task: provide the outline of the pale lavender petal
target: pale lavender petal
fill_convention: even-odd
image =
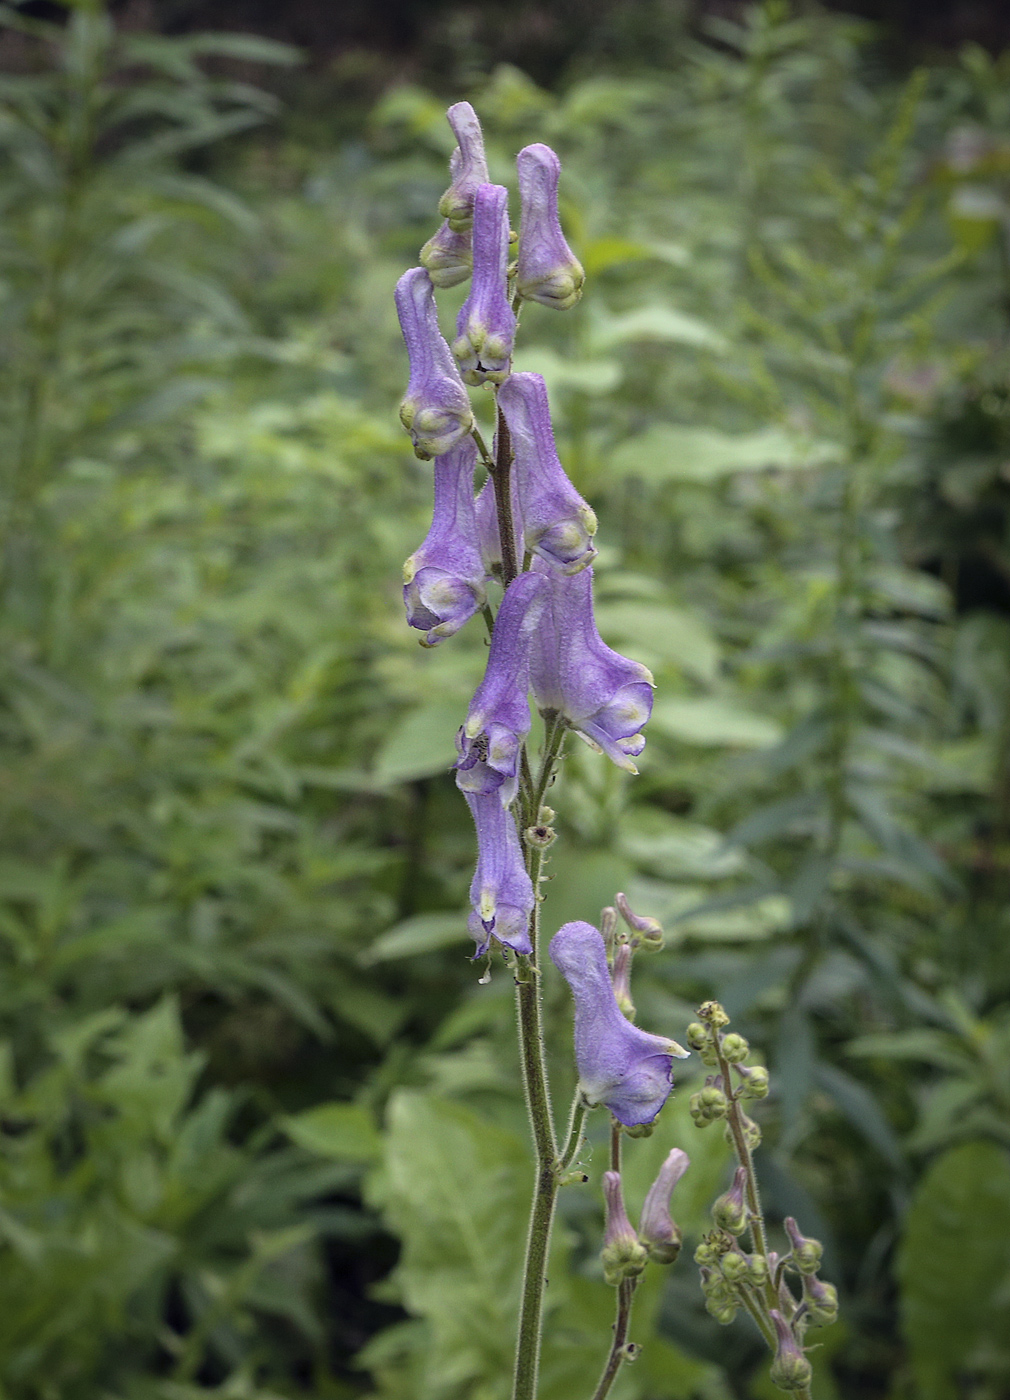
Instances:
[[[586,568],[597,552],[591,540],[598,526],[595,514],[569,481],[558,458],[552,430],[546,386],[541,375],[522,371],[511,375],[500,388],[497,401],[505,417],[511,439],[518,496],[526,548],[567,574]]]
[[[522,297],[558,309],[566,309],[579,300],[584,282],[584,272],[562,234],[558,212],[558,186],[560,163],[555,153],[545,145],[537,143],[524,148],[516,157],[521,201],[521,220],[518,255],[516,289]]]
[[[439,202],[439,215],[447,220],[453,232],[467,232],[472,225],[474,199],[477,188],[489,180],[480,123],[472,106],[467,102],[461,102],[449,107],[446,116],[458,142],[458,154],[454,153],[451,163],[452,183]]]
[[[466,719],[457,736],[457,784],[463,792],[495,793],[506,807],[516,796],[521,745],[532,724],[528,701],[530,644],[545,606],[546,582],[539,574],[523,573],[509,585],[496,617],[485,675],[472,700]]]
[[[469,436],[434,461],[434,507],[432,525],[423,543],[403,565],[404,595],[408,624],[426,633],[422,643],[431,646],[457,632],[486,601],[485,574],[477,529],[473,485],[477,446]]]
[[[467,924],[478,945],[474,957],[479,957],[486,953],[493,939],[519,953],[532,953],[527,926],[535,903],[532,882],[526,870],[514,820],[510,812],[505,809],[495,792],[465,794],[476,827],[478,842],[478,861],[469,893],[473,911]]]
[[[646,1245],[660,1251],[666,1246],[679,1245],[681,1233],[670,1215],[670,1200],[672,1192],[690,1164],[687,1154],[680,1149],[674,1148],[668,1154],[646,1196],[640,1217],[639,1236]]]
[[[434,286],[438,288],[449,288],[465,280],[470,276],[472,265],[471,238],[469,233],[455,232],[446,219],[434,235],[422,247],[419,256],[420,262],[428,272]]]
[[[503,186],[484,184],[477,188],[474,205],[472,238],[473,260],[473,280],[470,294],[460,311],[457,322],[457,337],[452,347],[466,383],[477,385],[486,382],[500,384],[509,374],[516,322],[507,293],[507,271],[509,240],[508,193]]]
[[[537,633],[531,653],[531,681],[538,709],[559,711],[571,725],[621,767],[633,773],[637,771],[632,759],[641,752],[645,742],[640,732],[651,714],[653,679],[648,669],[610,649],[599,636],[593,613],[591,568],[567,577],[537,563],[534,567],[548,579],[550,591],[547,611]]]
[[[425,268],[410,269],[401,277],[395,291],[396,306],[410,362],[410,373],[407,392],[400,406],[400,419],[412,438],[416,455],[423,460],[444,454],[471,431],[473,418],[469,397],[452,354],[439,329],[432,284]]]
[[[611,982],[603,939],[596,927],[579,921],[564,924],[548,946],[551,959],[569,983],[575,1003],[575,1053],[581,1091],[590,1104],[604,1104],[623,1125],[630,1126],[653,1122],[672,1089],[672,1059],[683,1054],[673,1041],[646,1033],[627,1020],[619,1010]]]

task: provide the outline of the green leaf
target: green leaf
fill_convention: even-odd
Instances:
[[[773,720],[723,700],[703,698],[670,697],[655,702],[650,723],[652,729],[687,744],[702,746],[728,746],[752,749],[768,748],[780,741],[782,733],[780,726]]]
[[[620,650],[631,643],[634,658],[656,669],[664,663],[672,663],[688,676],[707,684],[714,682],[718,671],[720,655],[718,643],[706,624],[690,612],[667,605],[622,601],[598,603],[595,612],[599,632],[609,644]]]
[[[614,474],[632,476],[657,484],[674,481],[710,483],[738,472],[761,470],[773,467],[786,467],[792,470],[819,465],[835,454],[831,444],[816,443],[776,428],[768,428],[742,434],[729,434],[715,429],[671,424],[656,424],[641,434],[625,441],[610,455],[609,470]]]
[[[355,1162],[371,1162],[379,1156],[381,1140],[371,1113],[361,1105],[344,1102],[331,1102],[318,1105],[299,1114],[285,1116],[280,1121],[285,1132],[298,1145],[320,1156]]]
[[[595,395],[609,393],[618,387],[622,378],[622,367],[614,360],[598,358],[563,359],[552,350],[544,347],[536,347],[516,354],[514,363],[516,370],[538,373],[545,379],[550,397],[563,390],[575,390]]]
[[[728,348],[727,340],[712,327],[699,318],[671,307],[654,303],[623,314],[595,317],[591,325],[591,343],[596,350],[605,350],[642,341],[679,344],[725,353]]]
[[[385,783],[404,782],[448,772],[456,761],[455,735],[464,716],[456,701],[435,700],[412,710],[396,723],[379,752],[374,771],[376,779]]]
[[[366,964],[414,956],[448,946],[465,942],[468,937],[467,928],[468,910],[451,913],[428,913],[404,920],[382,934],[361,954],[360,961]]]
[[[902,1325],[916,1382],[916,1395],[923,1400],[951,1400],[972,1390],[970,1377],[995,1376],[996,1383],[981,1387],[988,1393],[1004,1393],[1010,1370],[1010,1158],[1005,1150],[989,1142],[973,1141],[950,1149],[934,1162],[920,1183],[907,1214],[897,1262],[901,1291]]]

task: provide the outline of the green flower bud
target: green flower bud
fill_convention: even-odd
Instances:
[[[733,1185],[730,1190],[716,1200],[712,1207],[712,1217],[717,1226],[735,1235],[741,1234],[746,1227],[749,1213],[745,1198],[745,1190],[747,1178],[746,1168],[741,1166],[735,1172]]]
[[[624,1205],[619,1172],[608,1171],[603,1174],[603,1187],[606,1203],[606,1224],[603,1248],[601,1254],[604,1277],[607,1283],[615,1286],[626,1278],[637,1276],[643,1271],[648,1261],[648,1252],[640,1242],[628,1219]]]
[[[720,1262],[720,1266],[724,1277],[729,1283],[739,1283],[749,1279],[749,1261],[747,1256],[737,1251],[730,1251],[723,1256]]]
[[[722,1039],[722,1051],[725,1058],[732,1064],[738,1064],[746,1060],[750,1049],[749,1045],[744,1037],[736,1033],[730,1033]]]
[[[782,1222],[792,1245],[791,1256],[793,1262],[801,1274],[815,1274],[820,1265],[823,1251],[821,1243],[815,1239],[803,1237],[794,1218],[788,1217]]]
[[[703,1003],[698,1010],[698,1018],[714,1029],[721,1029],[730,1023],[730,1019],[722,1006],[714,1000]]]
[[[740,1089],[741,1097],[758,1099],[766,1097],[769,1091],[769,1075],[766,1067],[759,1065],[747,1067],[738,1064],[737,1069],[742,1081]]]
[[[744,1139],[749,1149],[753,1151],[761,1144],[762,1138],[761,1130],[757,1123],[746,1115],[741,1113],[740,1118]],[[725,1139],[730,1146],[735,1146],[735,1139],[728,1124],[725,1131]]]
[[[838,1301],[837,1290],[832,1284],[820,1281],[815,1275],[808,1275],[803,1277],[803,1294],[807,1307],[806,1316],[811,1326],[827,1326],[834,1322],[838,1315]]]
[[[769,1271],[767,1261],[763,1255],[755,1254],[748,1258],[748,1281],[756,1287],[763,1287],[768,1278]]]
[[[624,1126],[623,1131],[627,1136],[633,1139],[647,1138],[653,1135],[656,1126],[655,1121],[649,1123],[645,1123],[629,1126]]]
[[[686,1035],[688,1044],[693,1051],[700,1052],[710,1046],[711,1040],[707,1027],[698,1021],[688,1024]]]
[[[770,1378],[775,1386],[784,1391],[795,1391],[805,1389],[810,1383],[812,1376],[812,1368],[786,1320],[779,1311],[772,1309],[769,1315],[776,1329],[777,1339],[776,1353],[770,1369]]]

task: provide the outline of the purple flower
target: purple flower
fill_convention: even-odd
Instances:
[[[484,569],[478,539],[473,488],[476,446],[469,436],[434,461],[434,509],[431,527],[425,540],[403,565],[404,595],[408,624],[426,633],[421,644],[431,646],[457,632],[486,601]]]
[[[493,480],[489,477],[476,496],[475,508],[481,553],[486,571],[501,580],[503,571],[501,549],[501,542]],[[520,524],[519,507],[515,472],[511,472],[509,477],[513,520],[516,525]],[[517,546],[517,555],[521,556],[521,536]]]
[[[601,1178],[605,1201],[605,1229],[601,1259],[605,1281],[613,1285],[620,1283],[624,1278],[637,1276],[643,1271],[648,1261],[648,1255],[629,1221],[623,1199],[621,1178],[618,1172],[606,1170]]]
[[[682,1241],[682,1233],[671,1217],[669,1206],[672,1192],[690,1164],[687,1154],[675,1147],[668,1154],[646,1196],[640,1217],[639,1237],[648,1250],[651,1258],[660,1263],[673,1263],[679,1253]]]
[[[466,720],[457,735],[457,784],[465,793],[497,793],[503,806],[512,802],[517,790],[520,746],[532,723],[528,701],[530,644],[545,605],[546,581],[539,575],[524,572],[509,585],[496,617],[485,675],[470,704]]]
[[[465,233],[472,227],[474,198],[478,186],[489,181],[480,123],[473,108],[468,102],[461,102],[449,107],[446,116],[459,144],[450,163],[452,183],[439,202],[438,212],[448,223],[452,232]]]
[[[499,389],[498,400],[510,433],[515,460],[515,473],[526,548],[566,573],[575,573],[589,564],[597,552],[591,540],[598,526],[595,514],[567,478],[557,455],[551,424],[546,387],[542,376],[522,371],[511,375]]]
[[[524,148],[516,157],[521,201],[521,220],[516,288],[522,297],[558,309],[567,309],[579,300],[585,278],[582,267],[571,251],[562,233],[558,213],[558,186],[560,163],[555,153],[547,146],[539,143]]]
[[[619,1011],[610,977],[603,940],[597,929],[585,922],[567,922],[549,943],[550,958],[569,983],[575,1003],[575,1053],[581,1091],[590,1106],[602,1103],[626,1127],[653,1122],[672,1089],[672,1059],[687,1055],[674,1041],[646,1033],[628,1021]]]
[[[468,926],[477,943],[475,958],[485,955],[493,939],[519,953],[530,954],[532,950],[528,932],[529,919],[535,903],[532,882],[526,870],[514,819],[502,804],[497,793],[466,792],[465,796],[475,823],[478,841],[478,861],[469,893],[474,912],[469,917]]]
[[[473,213],[473,280],[470,294],[459,313],[457,321],[457,337],[452,347],[466,383],[477,385],[486,382],[500,384],[509,374],[516,322],[507,293],[507,268],[509,243],[508,192],[503,186],[483,183],[476,191]]]
[[[469,233],[457,233],[452,230],[448,221],[444,221],[434,236],[422,246],[419,256],[420,263],[427,270],[434,287],[449,288],[463,281],[470,276],[472,264],[471,239]]]
[[[634,757],[641,753],[645,742],[640,731],[651,714],[653,679],[648,669],[610,649],[600,638],[593,615],[591,568],[567,578],[542,568],[550,583],[550,601],[531,653],[531,680],[537,704],[542,711],[552,710],[561,713],[576,730],[623,769],[635,774]]]
[[[396,306],[410,362],[410,373],[407,392],[400,406],[401,421],[413,440],[415,453],[422,461],[446,453],[471,430],[473,418],[469,397],[452,354],[439,330],[432,283],[424,268],[418,266],[401,276],[395,291]]]

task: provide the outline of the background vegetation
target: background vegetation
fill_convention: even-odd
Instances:
[[[297,53],[251,35],[165,37],[116,27],[95,2],[51,21],[3,7],[13,61],[0,81],[0,364],[3,558],[0,663],[0,1395],[7,1400],[266,1400],[286,1396],[498,1400],[507,1384],[529,1165],[507,975],[477,987],[463,917],[474,839],[451,778],[452,736],[485,660],[476,631],[423,654],[402,625],[398,567],[425,532],[431,484],[395,420],[405,367],[390,291],[433,228],[450,145],[444,93],[400,82],[373,104],[280,106],[272,92],[297,93]],[[660,687],[640,779],[632,782],[584,750],[564,762],[547,919],[593,918],[618,888],[667,923],[668,948],[642,966],[635,995],[648,1028],[678,1036],[698,999],[716,994],[773,1068],[760,1167],[773,1220],[793,1212],[823,1240],[844,1313],[815,1356],[818,1396],[996,1400],[1010,1389],[1010,965],[1006,906],[1010,880],[1010,66],[978,49],[894,78],[858,22],[769,3],[723,19],[593,58],[549,90],[508,64],[468,76],[497,179],[509,183],[514,150],[543,138],[564,157],[564,220],[590,279],[583,304],[565,318],[527,308],[522,365],[547,377],[565,466],[600,515],[599,621],[607,639],[654,667]],[[766,1396],[760,1348],[743,1323],[722,1332],[703,1314],[689,1248],[669,1278],[640,1291],[641,1361],[621,1378],[623,1400]],[[544,1400],[587,1393],[606,1345],[611,1299],[598,1271],[601,1150],[588,1187],[568,1190],[552,1280]],[[677,1199],[686,1235],[697,1234],[728,1167],[722,1141],[690,1125],[685,1087],[628,1161],[633,1203],[672,1144],[695,1159]],[[549,980],[550,1047],[560,1090],[571,1086],[567,995]]]

